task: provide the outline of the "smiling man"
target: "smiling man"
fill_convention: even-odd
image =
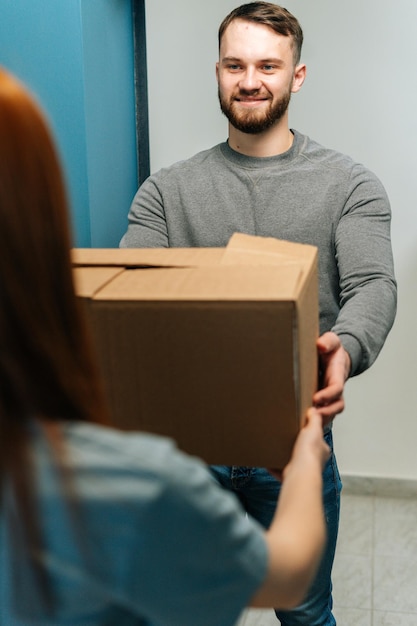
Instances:
[[[267,130],[271,137],[271,154],[287,150],[292,143],[293,137],[288,127],[288,107],[292,93],[300,89],[304,81],[306,70],[305,64],[297,64],[299,60],[291,39],[287,36],[275,33],[270,27],[255,23],[247,22],[242,19],[236,19],[222,27],[220,43],[220,60],[216,66],[219,98],[221,109],[230,122],[229,135],[229,145],[235,149],[243,151],[240,145],[246,134],[262,136],[260,152],[265,156],[266,149],[264,138]],[[254,138],[250,137],[249,144],[253,150]],[[274,132],[270,132],[273,126]]]
[[[381,349],[394,320],[396,308],[396,290],[390,236],[390,205],[382,184],[373,173],[347,156],[323,146],[288,126],[288,107],[292,94],[299,91],[305,79],[307,67],[300,62],[303,33],[297,19],[284,8],[269,2],[252,2],[238,7],[225,18],[219,29],[219,59],[216,65],[220,105],[229,122],[227,141],[152,175],[138,191],[130,208],[128,229],[121,242],[123,247],[223,247],[235,231],[316,245],[319,250],[320,335],[317,345],[321,368],[321,384],[311,401],[321,413],[325,438],[332,450],[332,419],[344,409],[343,391],[347,378],[361,373],[371,366]],[[341,484],[333,452],[323,473],[323,496],[327,526],[327,547],[317,576],[304,602],[294,610],[276,613],[283,626],[333,626],[331,573],[337,539]],[[282,485],[263,468],[215,466],[212,471],[222,486],[236,493],[247,512],[268,528]]]

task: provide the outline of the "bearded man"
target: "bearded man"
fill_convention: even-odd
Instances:
[[[382,184],[373,173],[347,156],[326,148],[288,126],[288,110],[291,94],[299,91],[306,77],[306,66],[300,62],[303,33],[297,19],[284,8],[269,2],[251,2],[235,9],[224,19],[219,30],[219,58],[216,68],[220,105],[229,122],[227,141],[150,176],[135,195],[129,214],[129,227],[121,242],[121,247],[224,247],[235,231],[315,245],[319,250],[320,335],[317,342],[322,374],[321,385],[311,400],[321,413],[325,439],[333,451],[331,422],[344,408],[343,390],[347,379],[362,372],[372,365],[383,345],[394,320],[396,308],[396,292],[390,236],[390,204]],[[331,573],[338,531],[341,482],[333,452],[323,473],[323,494],[327,526],[327,547],[317,576],[304,602],[293,611],[275,611],[283,626],[333,626]],[[211,469],[220,484],[236,493],[246,512],[267,528],[270,524],[280,491],[280,483],[264,468],[215,466]]]

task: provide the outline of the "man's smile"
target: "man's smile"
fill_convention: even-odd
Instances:
[[[257,106],[261,104],[270,100],[269,96],[257,96],[239,95],[234,98],[235,102],[236,102],[244,106],[253,107]]]

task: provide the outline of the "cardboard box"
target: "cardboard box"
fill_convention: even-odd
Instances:
[[[173,437],[182,449],[214,464],[281,467],[288,461],[293,444],[317,385],[318,291],[316,247],[235,233],[225,249],[73,249],[74,272],[77,292],[84,302],[97,350],[114,425],[122,429],[144,430]]]

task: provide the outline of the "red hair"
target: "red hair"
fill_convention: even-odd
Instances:
[[[101,421],[104,408],[78,302],[75,297],[70,262],[70,238],[67,201],[61,169],[51,135],[40,108],[20,83],[4,70],[0,70],[0,211],[0,407],[2,422],[11,413],[19,423],[35,415],[52,420],[60,418]]]
[[[106,409],[80,306],[74,292],[70,256],[70,237],[66,194],[61,169],[50,131],[40,108],[20,82],[0,67],[0,252],[0,479],[4,482],[6,475],[13,487],[17,505],[14,521],[15,531],[29,561],[34,548],[40,547],[42,534],[35,511],[29,450],[28,423],[37,418],[43,423],[57,457],[64,496],[71,490],[71,470],[64,468],[62,457],[66,447],[53,423],[63,419],[106,422]],[[47,575],[35,561],[31,561],[40,599],[46,610],[51,601]]]

